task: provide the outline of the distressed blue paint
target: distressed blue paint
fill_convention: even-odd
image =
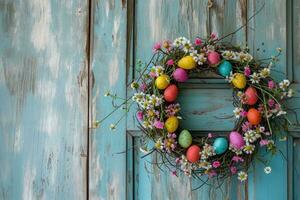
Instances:
[[[85,77],[80,76],[80,72],[85,73],[85,65],[86,57],[85,48],[86,44],[87,8],[87,2],[76,1],[29,1],[5,0],[0,2],[0,36],[1,40],[0,49],[0,159],[1,166],[0,175],[0,199],[84,199],[86,195],[86,155],[87,101]],[[77,75],[82,82],[78,85]]]

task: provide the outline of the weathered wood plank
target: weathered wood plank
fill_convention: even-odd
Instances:
[[[0,49],[0,159],[1,166],[0,177],[0,199],[22,199],[26,200],[39,199],[85,199],[86,195],[87,109],[87,99],[86,54],[85,50],[87,34],[86,30],[88,22],[87,18],[88,14],[87,1],[76,0],[72,1],[30,0],[19,1],[15,0],[2,0],[0,4],[0,36],[1,40]]]
[[[102,0],[96,0],[93,6],[94,19],[93,30],[93,50],[91,55],[93,72],[95,76],[95,85],[92,91],[93,98],[92,101],[92,122],[105,116],[114,109],[109,98],[104,98],[104,94],[109,90],[113,93],[117,93],[121,97],[126,98],[126,27],[127,5],[126,1]],[[119,109],[107,120],[102,123],[100,127],[92,132],[90,147],[90,186],[89,191],[91,199],[103,199],[107,200],[112,199],[117,200],[126,199],[126,184],[126,153],[118,153],[126,150],[126,119],[121,120],[117,126],[115,131],[110,131],[110,124],[117,122],[120,117],[124,114],[124,110]]]

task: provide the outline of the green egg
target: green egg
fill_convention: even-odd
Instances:
[[[179,141],[180,146],[184,148],[188,148],[192,143],[192,136],[188,130],[183,130],[179,135],[178,141]]]

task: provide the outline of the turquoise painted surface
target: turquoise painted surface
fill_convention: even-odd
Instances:
[[[1,0],[0,5],[0,103],[0,199],[7,200],[64,199],[86,199],[86,165],[87,141],[86,137],[87,123],[87,89],[85,73],[87,68],[86,63],[87,56],[85,50],[86,43],[87,11],[87,2],[76,0],[72,1],[30,0]]]

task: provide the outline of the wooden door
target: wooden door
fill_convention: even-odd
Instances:
[[[268,57],[276,54],[276,48],[281,47],[284,51],[279,63],[274,74],[278,79],[289,78],[293,80],[293,87],[298,90],[299,58],[298,36],[299,25],[300,15],[296,12],[300,4],[299,0],[290,1],[236,0],[230,1],[214,0],[212,7],[208,7],[209,1],[190,0],[186,1],[178,0],[131,0],[125,5],[121,2],[102,1],[95,5],[95,34],[94,63],[93,68],[96,79],[94,94],[96,106],[97,117],[109,113],[111,108],[107,107],[109,100],[102,98],[103,94],[107,89],[120,93],[126,98],[125,83],[130,83],[135,76],[134,71],[135,65],[139,58],[144,61],[150,60],[152,45],[157,41],[184,36],[191,39],[197,36],[205,36],[214,31],[220,36],[230,33],[246,23],[247,27],[241,29],[234,37],[229,40],[237,44],[248,44],[255,57]],[[126,122],[122,122],[115,132],[109,133],[108,128],[109,122],[102,128],[95,131],[92,138],[91,177],[102,177],[92,189],[93,195],[106,199],[146,199],[254,199],[279,199],[299,199],[297,192],[299,156],[295,153],[299,148],[298,129],[292,129],[292,135],[289,139],[281,138],[278,142],[280,149],[286,160],[279,153],[275,156],[270,164],[272,172],[269,176],[264,173],[264,166],[258,162],[254,163],[247,183],[241,185],[233,178],[226,181],[221,188],[215,189],[205,186],[198,190],[191,191],[202,182],[192,180],[182,176],[177,177],[173,176],[167,171],[163,172],[148,162],[157,160],[154,155],[141,159],[144,154],[139,150],[139,139],[140,133],[136,125],[133,111],[127,118]],[[194,78],[188,83],[181,85],[181,95],[180,99],[185,117],[184,126],[191,130],[196,134],[207,134],[208,132],[227,133],[233,128],[234,118],[223,120],[232,114],[232,103],[231,91],[223,79],[214,74],[206,74]],[[263,7],[262,11],[249,22],[246,20]],[[299,103],[299,98],[290,103],[295,109]],[[126,154],[115,154],[124,150],[128,149]],[[128,90],[127,97],[131,94]],[[115,114],[113,119],[118,118]]]

